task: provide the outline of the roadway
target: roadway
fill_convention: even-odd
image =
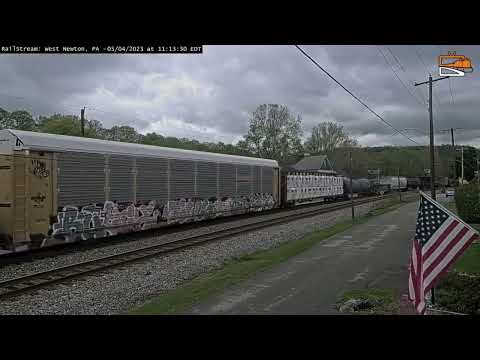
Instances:
[[[259,273],[241,284],[233,287],[223,293],[195,306],[187,312],[190,314],[338,314],[334,305],[345,291],[366,288],[384,288],[395,289],[400,294],[406,294],[408,287],[408,267],[412,237],[415,231],[418,201],[403,206],[393,211],[373,218],[366,223],[358,225],[318,243],[308,250],[264,272]],[[445,201],[445,196],[438,194],[439,201]]]

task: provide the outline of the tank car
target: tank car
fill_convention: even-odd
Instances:
[[[391,190],[394,191],[398,191],[398,190],[402,191],[406,191],[407,189],[407,178],[405,177],[391,176],[384,176],[380,178],[380,184],[383,185],[390,185]]]
[[[407,180],[407,188],[410,189],[416,189],[421,187],[421,182],[419,177],[408,177]]]

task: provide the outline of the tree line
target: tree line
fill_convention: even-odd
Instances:
[[[248,132],[237,144],[226,144],[222,142],[200,142],[193,139],[164,136],[154,132],[142,134],[130,126],[114,126],[110,128],[104,127],[100,121],[85,119],[85,137],[116,141],[211,152],[227,154],[267,158],[277,160],[282,165],[288,165],[296,162],[303,157],[306,151],[312,155],[319,154],[330,154],[336,147],[349,146],[357,146],[356,141],[347,135],[346,131],[341,125],[331,122],[320,123],[313,129],[312,134],[306,141],[302,142],[303,133],[301,116],[294,114],[287,106],[275,104],[262,104],[250,115]],[[75,136],[82,136],[81,121],[77,115],[54,114],[50,116],[40,116],[34,120],[31,114],[24,110],[9,112],[0,108],[0,128],[6,128],[55,134]]]
[[[108,129],[98,120],[85,120],[85,137],[158,146],[236,155],[266,158],[277,160],[281,166],[294,164],[306,155],[327,155],[336,170],[345,174],[349,173],[348,152],[354,147],[352,159],[352,173],[354,177],[369,177],[368,170],[380,169],[381,175],[397,175],[399,169],[402,176],[423,176],[429,167],[429,155],[428,148],[423,146],[412,146],[360,147],[355,139],[348,135],[344,127],[334,122],[320,122],[312,130],[311,134],[303,141],[302,117],[293,113],[287,106],[275,104],[262,104],[257,107],[249,117],[248,131],[237,144],[226,144],[222,142],[200,142],[193,139],[165,136],[154,132],[142,134],[130,126],[114,126]],[[10,112],[0,108],[0,128],[7,128],[56,134],[78,136],[82,135],[80,118],[74,115],[54,114],[50,116],[40,116],[35,119],[29,112],[22,110]],[[436,146],[437,175],[453,177],[455,163],[458,178],[461,173],[460,153],[452,151],[449,145]],[[464,155],[465,178],[469,181],[474,178],[474,172],[477,168],[478,149],[466,146]]]

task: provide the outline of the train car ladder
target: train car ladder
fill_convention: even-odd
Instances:
[[[27,194],[28,192],[26,179],[27,172],[26,168],[28,164],[27,159],[23,154],[15,154],[14,159],[14,185],[14,207],[13,246],[24,245],[28,242],[26,225],[27,223]]]

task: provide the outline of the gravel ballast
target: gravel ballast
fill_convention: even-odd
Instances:
[[[20,296],[7,301],[0,302],[0,315],[13,314],[115,314],[124,313],[151,297],[174,288],[185,281],[205,272],[221,267],[226,261],[261,250],[271,248],[287,241],[293,241],[306,235],[350,218],[350,208],[348,208],[279,225],[186,249],[138,263],[128,265],[123,268],[112,269],[106,273],[87,277],[33,293]],[[59,266],[133,249],[155,243],[170,241],[193,233],[197,234],[231,226],[231,224],[219,224],[199,229],[120,244],[111,247],[94,249],[76,253],[67,254],[54,258],[44,259],[29,263],[7,266],[1,269],[0,280],[48,269]],[[382,207],[390,198],[356,206],[355,211],[356,216],[362,216],[376,208]],[[254,219],[246,219],[241,222],[257,221]]]

